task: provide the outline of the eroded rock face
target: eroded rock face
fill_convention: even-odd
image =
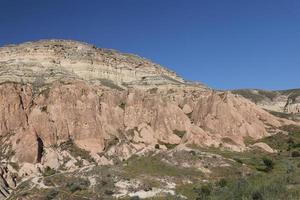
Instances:
[[[127,159],[131,156],[156,149],[164,150],[171,147],[190,145],[222,147],[240,151],[245,149],[244,139],[248,138],[258,139],[276,132],[280,126],[294,122],[275,117],[244,98],[229,92],[216,92],[202,85],[188,83],[174,73],[148,61],[135,56],[124,54],[109,50],[98,49],[86,44],[70,41],[50,40],[0,48],[0,157],[2,161],[18,163],[22,167],[19,171],[20,176],[39,173],[47,166],[58,170],[62,164],[68,169],[73,169],[78,165],[87,165],[95,161],[101,164],[112,164],[117,160]],[[73,149],[67,151],[66,146]]]
[[[284,108],[284,111],[288,113],[296,114],[300,115],[300,96],[296,96],[294,97],[289,97],[286,104]]]
[[[58,81],[33,96],[32,85],[22,85],[15,83],[6,83],[1,85],[0,93],[5,96],[0,96],[1,99],[10,98],[3,101],[1,127],[1,135],[14,133],[10,140],[18,162],[36,163],[41,161],[43,154],[43,149],[58,146],[62,143],[71,140],[79,147],[93,153],[102,153],[109,149],[108,143],[118,137],[118,141],[113,145],[134,143],[139,150],[139,143],[144,147],[159,144],[169,144],[192,143],[199,145],[213,145],[217,146],[229,140],[237,146],[243,147],[245,138],[249,137],[256,139],[269,135],[268,128],[275,129],[284,123],[277,118],[262,110],[246,99],[229,93],[223,93],[211,91],[184,91],[180,90],[171,92],[165,89],[159,90],[154,94],[149,91],[144,91],[137,89],[133,89],[121,91],[108,89],[100,86],[90,85],[83,81]],[[126,150],[130,156],[131,148]],[[193,95],[184,95],[187,93],[193,93]]]
[[[122,87],[130,85],[159,84],[181,84],[186,82],[174,73],[162,67],[147,60],[134,55],[124,54],[113,50],[105,49],[99,49],[94,46],[79,42],[62,40],[40,40],[42,41],[23,43],[24,44],[14,46],[12,45],[0,48],[0,69],[1,75],[0,82],[11,81],[29,83],[36,85],[43,83],[50,83],[61,78],[68,77],[79,79],[83,79],[90,82],[102,82],[103,84],[116,85]]]
[[[31,99],[31,94],[26,94],[26,92],[27,88],[20,85],[12,84],[8,84],[4,85],[0,85],[0,108],[1,112],[0,119],[0,135],[4,135],[16,130],[19,127],[23,127],[27,125],[27,115],[26,115],[28,104],[26,97],[27,98]]]
[[[272,149],[270,146],[265,143],[261,142],[259,142],[254,144],[253,143],[252,148],[258,148],[266,152],[271,153],[276,153],[277,151]]]
[[[192,115],[192,119],[197,126],[201,127],[205,130],[216,135],[220,135],[224,138],[227,137],[232,139],[242,146],[244,138],[248,137],[256,139],[266,136],[270,133],[266,130],[267,125],[274,127],[279,127],[281,123],[275,118],[266,112],[258,108],[252,103],[243,98],[233,95],[229,93],[216,93],[212,92],[212,94],[205,97],[200,98],[196,105]]]
[[[259,106],[267,110],[284,113],[296,115],[300,116],[300,90],[298,89],[287,90],[277,91],[254,90],[252,90],[248,89],[250,90],[236,90],[232,92],[238,94],[239,94],[252,101],[258,105]]]

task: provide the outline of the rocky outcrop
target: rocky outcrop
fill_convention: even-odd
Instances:
[[[66,77],[86,80],[92,83],[100,83],[114,86],[125,87],[132,85],[138,86],[139,85],[172,84],[176,85],[185,83],[185,81],[174,73],[162,67],[147,60],[134,55],[120,53],[116,51],[107,49],[99,49],[94,46],[79,42],[62,40],[40,40],[42,41],[24,43],[20,45],[12,45],[0,48],[0,81],[3,82],[7,81],[12,82],[32,83],[37,86],[41,84],[50,83],[56,80]]]
[[[289,113],[295,114],[299,114],[300,116],[300,96],[297,96],[293,97],[289,97],[286,104],[284,108],[284,112]]]
[[[248,137],[258,139],[272,133],[268,130],[281,126],[284,122],[259,108],[249,101],[241,97],[228,93],[209,91],[182,89],[174,90],[157,89],[155,93],[151,90],[145,91],[134,89],[121,91],[108,89],[102,86],[93,86],[83,81],[66,80],[55,82],[47,88],[34,95],[32,85],[22,85],[15,83],[5,83],[0,86],[2,105],[1,136],[12,134],[10,141],[15,152],[15,158],[20,162],[36,163],[41,162],[44,148],[51,148],[71,140],[79,147],[92,153],[102,153],[109,150],[113,141],[117,141],[112,145],[130,145],[128,151],[132,151],[132,154],[144,147],[160,144],[170,144],[191,143],[199,145],[213,145],[217,146],[228,142],[242,149],[244,145],[244,139]]]
[[[244,140],[249,138],[258,139],[276,133],[281,125],[295,123],[273,116],[250,101],[238,95],[227,92],[217,92],[202,85],[189,83],[185,81],[174,73],[139,57],[110,50],[99,49],[87,44],[71,41],[52,40],[28,43],[0,48],[0,158],[7,163],[13,162],[20,164],[19,176],[40,173],[46,166],[56,170],[62,167],[68,169],[96,162],[100,164],[110,164],[128,158],[133,155],[156,149],[164,150],[178,146],[191,145],[220,147],[238,151],[246,149]],[[6,192],[8,178],[6,170],[2,175],[2,187]]]
[[[6,167],[0,166],[0,199],[6,199],[10,194],[13,188],[14,189],[16,186],[16,175],[14,175],[10,170],[9,172],[9,167]]]
[[[248,89],[250,90],[238,90],[232,91],[233,93],[242,95],[244,97],[252,101],[258,105],[259,106],[267,110],[284,113],[296,115],[300,115],[300,89],[285,90],[279,91],[274,91],[256,90],[252,90]]]
[[[257,148],[264,151],[268,153],[276,153],[277,151],[272,149],[268,144],[261,142],[257,142],[259,143],[256,143],[250,146],[253,148]]]

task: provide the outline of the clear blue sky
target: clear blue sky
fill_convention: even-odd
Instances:
[[[54,38],[79,40],[94,44],[99,47],[116,49],[125,52],[133,53],[150,59],[173,70],[186,79],[203,82],[212,87],[219,89],[250,88],[283,89],[300,87],[300,0],[294,0],[105,0],[0,0],[0,45],[41,39]]]

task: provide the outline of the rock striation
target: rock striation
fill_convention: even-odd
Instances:
[[[16,186],[16,175],[11,172],[8,167],[6,167],[0,166],[0,199],[6,199],[10,195],[12,188],[13,190]]]
[[[185,81],[174,73],[160,66],[140,57],[134,55],[121,53],[113,50],[105,49],[99,49],[94,46],[79,42],[62,40],[43,40],[35,42],[29,42],[18,45],[11,45],[0,48],[0,63],[1,67],[0,74],[0,82],[11,81],[25,83],[39,84],[43,83],[47,84],[65,77],[85,80],[91,83],[96,82],[106,84],[114,84],[123,87],[132,85],[179,84],[185,83]]]
[[[277,91],[255,90],[247,89],[249,90],[238,90],[232,91],[233,93],[242,95],[244,97],[252,101],[262,108],[272,111],[277,112],[289,114],[297,116],[300,116],[300,89],[296,89]]]
[[[294,122],[274,116],[259,107],[254,103],[237,94],[215,91],[203,85],[187,82],[173,72],[142,58],[132,55],[120,53],[112,50],[100,49],[81,42],[58,40],[43,40],[41,41],[24,43],[19,45],[12,45],[0,48],[0,137],[2,162],[19,164],[21,168],[18,173],[22,176],[35,173],[47,166],[57,169],[62,165],[68,169],[74,167],[79,158],[80,163],[112,164],[117,161],[127,159],[132,155],[155,149],[166,149],[184,145],[212,146],[241,151],[247,148],[244,141],[249,138],[258,139],[276,133],[282,125],[293,124]],[[37,165],[39,170],[35,169],[31,165]],[[75,152],[79,155],[70,155]],[[68,153],[67,148],[72,148]]]

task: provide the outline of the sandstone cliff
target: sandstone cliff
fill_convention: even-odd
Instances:
[[[227,92],[218,92],[199,84],[193,84],[185,81],[174,73],[156,64],[136,56],[125,54],[110,50],[100,49],[87,44],[72,41],[54,40],[44,40],[0,48],[0,130],[1,154],[6,156],[0,158],[3,163],[16,163],[20,164],[19,176],[27,175],[35,171],[30,164],[38,164],[40,170],[47,166],[57,169],[62,166],[72,168],[76,162],[97,162],[101,164],[111,164],[120,160],[126,159],[135,154],[156,149],[166,149],[184,145],[214,146],[239,151],[246,150],[245,139],[258,139],[278,132],[282,125],[296,123],[291,121],[275,117],[243,97]],[[77,152],[80,156],[71,154]]]
[[[163,84],[181,84],[186,82],[174,73],[150,61],[134,55],[120,53],[116,51],[107,49],[99,49],[94,46],[79,42],[60,40],[40,40],[42,41],[24,43],[16,46],[12,45],[0,48],[0,57],[1,73],[0,82],[13,81],[23,83],[41,84],[42,83],[50,83],[61,78],[66,77],[85,80],[91,83],[96,82],[104,84],[114,84],[123,87],[132,85]]]

